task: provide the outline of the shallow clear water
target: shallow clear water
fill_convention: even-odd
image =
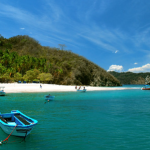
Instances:
[[[7,144],[0,145],[0,149],[8,150],[6,149],[17,150],[39,150],[43,149],[58,150],[110,150],[108,149],[115,150],[134,150],[132,149],[141,150],[145,150],[150,149],[150,91],[143,91],[139,89],[128,90],[106,91],[101,91],[81,93],[72,92],[54,93],[50,93],[56,96],[54,101],[52,101],[45,103],[44,96],[49,93],[28,93],[8,94],[4,97],[0,97],[0,113],[6,113],[12,110],[19,110],[25,114],[33,118],[38,120],[38,123],[27,138],[25,142],[21,142],[22,138],[11,136]],[[8,135],[6,134],[0,129],[0,140],[4,140]]]

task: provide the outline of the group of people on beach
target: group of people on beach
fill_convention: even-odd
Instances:
[[[76,85],[75,88],[76,89],[81,90],[81,86],[80,85],[78,89]],[[83,90],[85,90],[85,87],[83,87]]]

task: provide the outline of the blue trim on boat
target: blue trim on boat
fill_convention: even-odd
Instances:
[[[11,135],[20,136],[26,136],[25,132],[26,133],[29,134],[34,126],[38,123],[38,121],[27,116],[20,112],[21,111],[16,110],[12,110],[11,113],[1,114],[0,115],[1,116],[0,119],[0,125],[3,130],[8,134],[11,134],[7,132],[11,132],[12,130],[16,125],[17,123],[17,126],[15,130],[15,131],[16,132]],[[19,117],[15,116],[18,115],[19,115]],[[9,123],[10,121],[10,125]]]

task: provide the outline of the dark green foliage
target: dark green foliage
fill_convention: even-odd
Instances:
[[[148,74],[150,77],[150,73],[149,72],[145,73],[139,73],[125,72],[117,73],[119,72],[110,71],[112,72],[108,72],[118,79],[121,83],[122,84],[145,84],[145,79]]]
[[[121,84],[120,83],[115,77],[108,73],[103,69],[88,60],[83,57],[73,53],[71,51],[67,51],[61,50],[58,48],[45,47],[40,45],[39,42],[28,36],[23,36],[19,35],[8,39],[2,38],[0,38],[0,41],[2,41],[2,44],[0,44],[0,62],[2,65],[0,67],[3,71],[2,75],[3,74],[7,72],[8,72],[11,78],[13,78],[16,73],[20,73],[23,77],[27,72],[28,71],[33,69],[37,69],[42,73],[51,73],[53,80],[50,82],[55,84],[74,85],[81,85],[104,86],[118,86]]]

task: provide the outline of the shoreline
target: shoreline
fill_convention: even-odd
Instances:
[[[42,92],[40,93],[45,92],[76,92],[75,85],[64,85],[48,84],[41,84],[42,86],[40,89],[40,83],[2,83],[1,82],[0,87],[5,87],[4,90],[7,93],[35,93]],[[122,90],[137,89],[141,89],[137,87],[138,88],[122,87],[97,87],[89,86],[85,86],[86,90],[89,91],[103,91],[118,90]],[[84,86],[81,86],[81,90],[82,90]]]

